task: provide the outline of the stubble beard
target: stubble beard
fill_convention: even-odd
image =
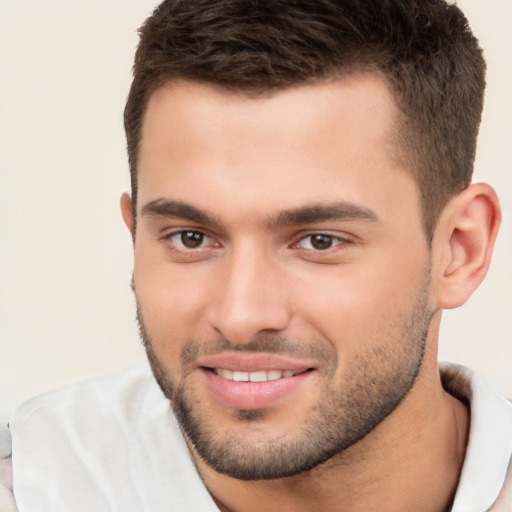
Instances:
[[[214,421],[209,421],[208,415],[199,410],[193,389],[182,371],[179,376],[171,374],[157,356],[140,308],[137,312],[141,337],[155,378],[171,405],[184,436],[201,458],[215,471],[242,480],[267,480],[293,476],[310,470],[340,454],[372,432],[385,418],[397,408],[413,387],[422,365],[431,317],[427,306],[429,286],[428,279],[413,307],[394,340],[374,345],[369,351],[359,354],[353,365],[344,374],[341,382],[335,382],[334,375],[337,365],[337,354],[331,345],[316,343],[300,344],[287,339],[262,337],[242,347],[232,345],[226,340],[218,340],[215,345],[237,351],[265,351],[290,355],[315,355],[324,373],[322,399],[303,421],[300,436],[276,435],[268,429],[264,439],[251,440],[244,430],[267,418],[267,410],[238,410],[233,412],[237,426],[228,432],[219,432]],[[181,357],[182,367],[190,363],[205,344],[191,342],[184,350]]]

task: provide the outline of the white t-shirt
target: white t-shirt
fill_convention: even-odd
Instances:
[[[170,511],[219,512],[197,472],[167,401],[154,380],[147,363],[126,369],[117,374],[74,384],[43,394],[24,403],[15,413],[10,423],[13,440],[13,468],[14,494],[20,512],[157,512]],[[483,379],[465,367],[443,363],[441,367],[444,385],[452,394],[467,401],[471,409],[471,427],[466,457],[452,512],[512,512],[512,472],[510,465],[512,450],[512,405],[492,390]]]

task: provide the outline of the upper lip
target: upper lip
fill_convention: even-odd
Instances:
[[[271,354],[263,354],[253,353],[249,354],[233,353],[224,353],[204,358],[198,362],[198,367],[209,368],[218,368],[236,371],[252,372],[268,370],[295,371],[304,371],[315,366],[311,361],[305,360],[298,360],[288,357]]]

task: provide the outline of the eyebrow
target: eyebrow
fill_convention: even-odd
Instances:
[[[343,201],[326,204],[314,204],[283,211],[273,218],[271,217],[268,223],[268,227],[277,227],[293,225],[312,224],[316,222],[364,220],[375,222],[380,222],[376,213],[369,209],[350,202]],[[160,198],[145,204],[141,209],[141,216],[186,219],[195,223],[219,227],[223,224],[212,214],[184,202]]]
[[[315,204],[281,212],[274,220],[269,223],[274,226],[296,225],[303,224],[311,224],[316,222],[333,221],[333,220],[340,221],[363,220],[374,222],[381,222],[375,212],[367,208],[356,205],[352,203],[343,201],[329,204]]]
[[[160,199],[156,199],[144,205],[141,209],[141,215],[151,217],[173,218],[186,219],[193,222],[215,226],[220,226],[221,224],[215,217],[215,216],[205,211],[199,209],[189,204],[179,201]]]

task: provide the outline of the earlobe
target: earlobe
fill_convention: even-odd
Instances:
[[[133,239],[134,233],[134,222],[130,195],[126,192],[121,195],[120,204],[121,212],[123,220],[126,226],[130,232]]]
[[[499,203],[495,192],[489,185],[481,183],[471,185],[449,203],[441,215],[434,239],[436,252],[439,256],[437,276],[437,307],[445,309],[449,309],[458,307],[465,303],[482,281],[486,274],[490,264],[493,249],[501,218]]]

